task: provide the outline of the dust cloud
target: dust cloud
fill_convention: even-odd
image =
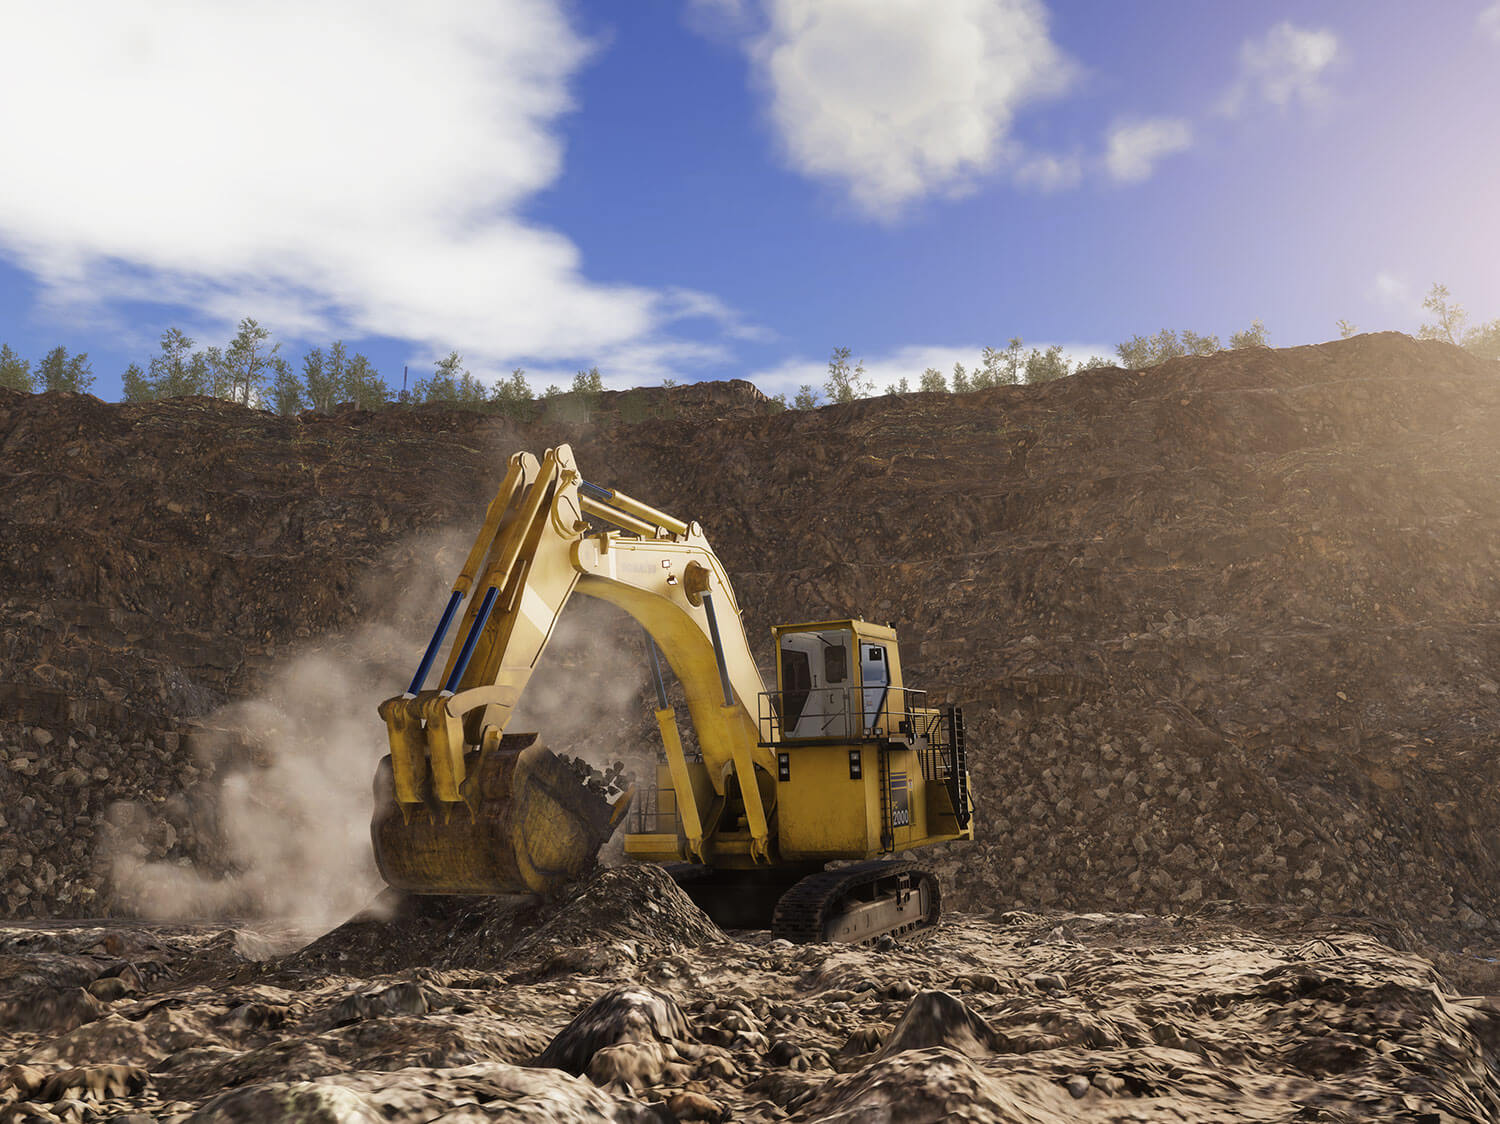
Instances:
[[[521,701],[508,724],[509,732],[537,732],[553,751],[579,758],[600,769],[621,759],[631,768],[633,759],[656,748],[643,737],[645,730],[655,731],[647,695],[649,674],[644,634],[639,624],[617,607],[588,596],[574,596],[560,618]]]
[[[382,700],[406,688],[470,543],[468,533],[454,530],[409,540],[395,547],[362,593],[381,620],[325,641],[279,665],[253,699],[231,704],[198,721],[202,733],[191,740],[199,765],[214,780],[157,807],[121,803],[111,810],[105,854],[115,894],[121,906],[152,919],[251,919],[276,921],[309,933],[325,931],[371,903],[383,887],[373,862],[369,835],[374,771],[386,748],[385,728],[375,709]],[[158,857],[163,830],[180,835],[182,818],[193,825],[198,843],[193,859]],[[173,827],[173,809],[185,809]]]
[[[369,833],[374,771],[387,746],[377,704],[406,687],[470,543],[466,532],[456,531],[404,543],[382,568],[384,588],[368,587],[365,603],[383,605],[383,623],[371,624],[287,660],[253,699],[224,707],[200,722],[204,732],[192,742],[213,782],[154,807],[123,803],[111,810],[106,859],[119,904],[142,916],[163,920],[218,919],[273,921],[310,936],[325,931],[372,904],[384,887],[373,862]],[[639,776],[655,747],[643,737],[654,730],[646,695],[648,674],[641,630],[625,613],[591,598],[577,595],[569,602],[508,730],[537,732],[549,747],[602,768],[620,759]],[[195,859],[161,857],[164,831],[175,838],[185,821],[197,828]]]

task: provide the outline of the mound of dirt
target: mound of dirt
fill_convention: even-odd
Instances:
[[[561,1069],[575,1075],[587,1075],[596,1085],[630,1090],[687,1079],[689,1067],[685,1064],[703,1054],[690,1035],[685,1017],[673,998],[652,989],[621,987],[606,993],[577,1015],[535,1060],[537,1066]]]
[[[508,951],[521,934],[536,923],[537,900],[528,896],[498,896],[485,898],[409,895],[388,889],[370,908],[284,958],[283,967],[296,972],[391,972],[445,961],[456,952],[472,963],[483,961],[494,967],[503,966]]]
[[[590,955],[600,945],[630,960],[682,948],[695,948],[722,944],[726,937],[665,871],[656,866],[631,864],[602,870],[572,892],[533,929],[520,938],[511,951],[517,959],[554,961],[585,949]]]
[[[879,1050],[876,1061],[906,1051],[939,1046],[965,1055],[976,1056],[1009,1047],[1009,1043],[955,997],[945,992],[925,991],[915,996]]]
[[[389,1073],[366,1073],[304,1081],[255,1084],[223,1093],[186,1118],[184,1124],[254,1124],[261,1121],[291,1120],[330,1124],[383,1124],[390,1121],[544,1119],[562,1124],[609,1121],[613,1124],[665,1124],[669,1118],[637,1103],[608,1096],[587,1083],[559,1073],[494,1063],[441,1070],[406,1069]]]
[[[387,894],[371,908],[279,962],[284,968],[296,971],[395,971],[421,965],[551,975],[572,971],[604,976],[651,957],[686,948],[711,947],[724,943],[725,936],[661,868],[633,864],[599,870],[551,903],[528,896],[477,898]]]

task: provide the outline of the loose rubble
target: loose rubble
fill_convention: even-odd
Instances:
[[[201,925],[136,928],[0,925],[0,959],[14,1016],[0,1025],[0,1120],[90,1119],[134,1113],[154,1121],[252,1121],[289,1113],[335,1122],[518,1119],[649,1121],[859,1121],[1288,1120],[1488,1121],[1500,1114],[1500,999],[1459,997],[1425,959],[1395,950],[1364,933],[1267,914],[1253,928],[1229,919],[1062,913],[952,916],[927,936],[892,947],[787,944],[764,933],[721,933],[655,870],[599,872],[570,898],[485,935],[474,920],[484,903],[408,917],[398,939],[428,950],[423,962],[394,971],[353,958],[363,950],[346,928],[297,953],[252,960],[235,932]],[[150,987],[88,1008],[59,1001],[89,977],[120,978],[122,954]],[[602,926],[590,943],[601,951],[634,940],[631,953],[558,966],[547,947],[589,948],[584,926],[595,915]]]
[[[559,754],[575,775],[580,785],[607,802],[612,804],[634,784],[634,776],[626,770],[624,762],[616,761],[601,771],[591,763],[581,758]]]

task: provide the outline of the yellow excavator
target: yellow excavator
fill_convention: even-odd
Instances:
[[[514,455],[408,690],[380,704],[390,751],[377,768],[372,840],[381,875],[395,889],[421,894],[552,894],[593,867],[599,848],[625,823],[624,853],[632,860],[664,864],[693,899],[724,927],[765,928],[794,941],[861,941],[933,925],[941,907],[936,875],[917,864],[883,856],[974,835],[962,708],[927,706],[925,693],[905,686],[894,629],[852,618],[775,626],[777,690],[766,689],[749,644],[729,579],[700,527],[581,478],[569,445],[543,455]],[[506,730],[562,612],[574,592],[616,604],[643,626],[663,748],[651,783],[610,796],[528,735]],[[666,688],[663,659],[681,685],[698,747],[686,750]],[[425,685],[456,618],[460,623],[436,688]]]

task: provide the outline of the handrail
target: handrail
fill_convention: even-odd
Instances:
[[[759,698],[758,720],[760,745],[767,746],[895,740],[910,736],[929,739],[929,744],[941,740],[939,714],[926,706],[926,691],[884,685],[879,701],[873,708],[865,706],[865,691],[876,689],[856,686],[810,689],[806,691],[763,691]],[[805,737],[791,736],[784,727],[789,710],[785,697],[794,694],[808,696],[808,701],[799,711],[795,729],[808,718],[821,719],[820,728],[826,730],[833,726],[833,732],[819,736]],[[837,697],[827,706],[830,696]]]

